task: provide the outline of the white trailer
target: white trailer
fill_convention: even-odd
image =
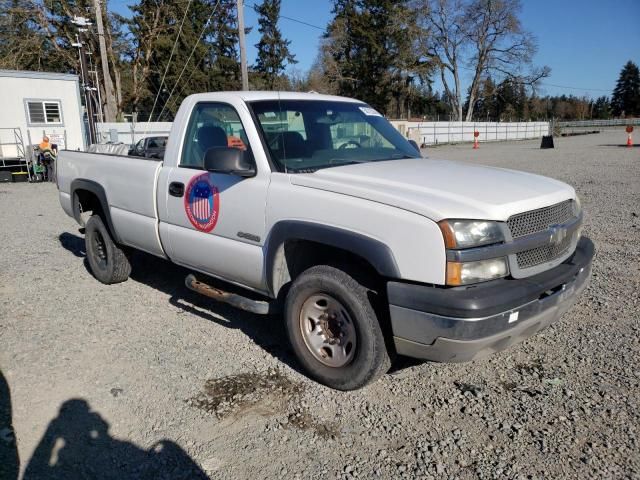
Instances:
[[[77,75],[47,72],[0,70],[0,145],[0,159],[15,159],[30,153],[32,146],[40,143],[43,135],[47,135],[53,143],[57,144],[59,149],[85,150],[85,131],[83,117],[83,107],[81,103],[79,80]]]

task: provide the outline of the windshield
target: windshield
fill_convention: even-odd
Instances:
[[[421,157],[414,147],[380,114],[366,104],[335,101],[303,100],[270,100],[250,103],[262,131],[272,159],[285,172],[310,172],[320,169],[348,164]]]

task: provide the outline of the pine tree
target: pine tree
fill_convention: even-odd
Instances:
[[[258,51],[256,62],[254,69],[259,75],[268,89],[274,89],[285,69],[286,64],[293,64],[297,63],[294,56],[289,49],[290,41],[283,38],[277,24],[280,14],[281,0],[264,0],[262,4],[255,9],[259,15],[258,23],[261,36],[259,43],[255,45]]]
[[[497,108],[496,86],[491,77],[487,77],[481,82],[474,110],[474,117],[479,120],[494,120],[497,116],[496,108]],[[468,109],[469,98],[469,94],[465,103],[464,109]]]
[[[640,116],[640,71],[635,63],[630,61],[623,67],[613,93],[611,102],[614,115],[619,116]]]
[[[415,15],[411,15],[407,0],[334,0],[333,14],[334,18],[329,25],[325,34],[324,56],[328,64],[325,68],[335,79],[339,94],[360,98],[384,113],[399,113],[410,100],[413,81],[424,75],[425,70],[418,57],[412,41],[415,37]]]
[[[611,107],[609,99],[605,96],[600,96],[602,97],[597,98],[593,105],[593,110],[592,114],[593,118],[598,119],[607,119],[611,118]]]
[[[206,41],[210,46],[211,55],[210,60],[211,64],[208,81],[208,91],[240,90],[241,86],[241,81],[238,46],[238,27],[237,23],[236,0],[219,0],[219,4],[211,22],[210,33]],[[210,0],[214,5],[217,1]]]
[[[528,115],[528,110],[526,92],[523,84],[511,78],[507,78],[498,85],[496,95],[496,116],[498,121],[516,121]]]

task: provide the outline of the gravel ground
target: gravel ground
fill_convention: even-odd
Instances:
[[[640,478],[640,361],[639,287],[640,283],[640,148],[618,148],[627,137],[619,131],[557,140],[555,150],[540,150],[538,141],[484,144],[475,152],[468,144],[427,149],[426,155],[531,171],[558,178],[577,187],[586,213],[585,233],[596,242],[597,253],[591,286],[564,319],[526,342],[494,356],[467,364],[436,364],[402,361],[392,373],[362,391],[343,393],[324,388],[302,375],[288,348],[279,319],[250,315],[192,294],[182,286],[186,271],[144,254],[134,255],[132,279],[122,284],[104,287],[88,273],[84,259],[84,241],[75,223],[60,210],[54,185],[0,184],[0,370],[10,391],[10,406],[0,373],[0,478],[16,479],[11,460],[16,442],[22,478],[325,478]]]

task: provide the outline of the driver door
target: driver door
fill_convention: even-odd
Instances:
[[[258,289],[262,286],[262,246],[264,242],[266,200],[270,176],[270,172],[258,169],[255,177],[245,178],[228,174],[206,172],[203,168],[204,153],[212,147],[230,147],[246,150],[253,160],[252,153],[243,124],[235,108],[230,104],[215,102],[201,102],[194,106],[188,124],[180,157],[177,166],[169,169],[166,182],[167,216],[163,229],[167,234],[169,242],[165,247],[172,261],[185,266],[232,282]]]

